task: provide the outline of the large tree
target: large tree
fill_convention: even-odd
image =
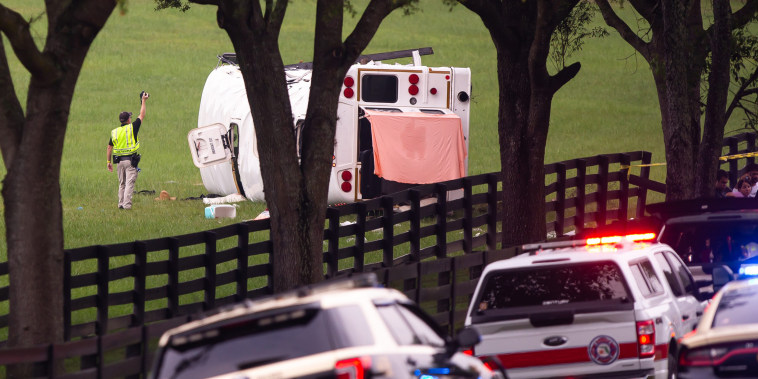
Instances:
[[[559,25],[569,17],[579,0],[456,0],[478,15],[490,33],[497,52],[497,62],[499,89],[498,129],[502,178],[503,213],[502,218],[503,246],[511,246],[529,242],[540,241],[546,239],[544,176],[544,157],[550,118],[552,99],[555,93],[578,73],[580,66],[579,62],[566,66],[560,65],[557,73],[550,75],[547,68],[552,38]]]
[[[93,41],[115,8],[117,0],[90,0],[66,1],[46,0],[47,35],[42,49],[38,48],[30,31],[31,20],[27,20],[15,11],[0,4],[0,29],[9,42],[17,58],[30,74],[26,106],[22,107],[15,90],[5,52],[4,41],[0,40],[0,148],[7,173],[3,181],[3,196],[10,276],[9,346],[18,347],[63,340],[62,316],[63,310],[61,291],[63,276],[63,238],[61,197],[59,184],[62,152],[72,98],[81,67]]]
[[[417,0],[370,0],[357,24],[343,41],[343,18],[346,11],[354,11],[349,0],[317,0],[312,80],[302,139],[301,158],[297,156],[296,139],[278,38],[289,0],[156,0],[159,9],[170,7],[187,9],[190,3],[217,6],[217,25],[226,31],[234,47],[254,120],[266,200],[271,216],[272,265],[274,272],[274,290],[279,291],[323,280],[323,232],[336,125],[338,97],[345,74],[371,40],[383,19],[394,10],[405,6],[408,11]]]
[[[754,96],[756,70],[743,70],[730,104],[730,71],[740,77],[741,62],[737,33],[749,23],[755,20],[758,0],[747,0],[739,10],[732,12],[730,0],[712,0],[712,22],[704,26],[702,4],[708,4],[700,0],[628,0],[643,21],[643,28],[636,30],[631,27],[616,13],[607,0],[596,0],[606,24],[615,29],[649,63],[658,95],[665,145],[667,169],[667,200],[685,199],[711,195],[726,123],[732,112],[746,96]],[[707,88],[707,94],[700,93],[702,88]]]

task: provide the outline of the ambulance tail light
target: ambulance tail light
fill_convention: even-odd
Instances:
[[[414,96],[418,94],[419,92],[419,87],[413,84],[409,86],[408,91],[410,95]]]
[[[340,187],[343,192],[351,192],[352,190],[352,185],[350,181],[352,180],[353,176],[350,170],[344,170],[339,173],[339,176],[342,181]]]
[[[346,76],[343,81],[344,86],[346,87],[343,91],[343,96],[346,98],[352,98],[355,94],[354,90],[351,88],[353,87],[355,83],[354,79],[350,76]]]
[[[336,379],[362,379],[367,377],[366,375],[371,369],[371,358],[367,356],[365,357],[360,357],[347,359],[339,361],[335,364]]]
[[[637,321],[636,323],[636,327],[638,347],[638,352],[639,358],[649,358],[655,356],[655,328],[653,320]]]

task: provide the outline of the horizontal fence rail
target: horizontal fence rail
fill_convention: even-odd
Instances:
[[[36,363],[40,377],[139,377],[148,373],[157,339],[164,331],[220,306],[272,294],[271,246],[268,220],[244,222],[198,233],[122,244],[65,250],[64,327],[65,343],[19,350],[0,350],[0,364]],[[501,205],[500,173],[490,173],[434,184],[424,185],[377,199],[328,208],[324,233],[325,276],[331,278],[357,272],[375,272],[383,285],[400,290],[427,310],[437,322],[451,334],[462,326],[467,306],[481,271],[486,264],[519,253],[515,248],[503,249],[498,210]],[[620,220],[643,216],[649,190],[665,194],[665,185],[649,179],[651,153],[639,151],[583,158],[546,165],[546,188],[547,230],[557,237]],[[735,155],[755,148],[755,135],[730,137],[724,143]],[[8,287],[1,287],[0,301],[8,301]],[[0,264],[0,275],[8,275],[7,261]],[[0,316],[0,328],[8,326],[6,314]],[[127,288],[117,292],[112,288]]]

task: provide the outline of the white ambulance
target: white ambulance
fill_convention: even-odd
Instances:
[[[433,53],[431,47],[363,56],[349,70],[344,79],[339,99],[335,140],[328,199],[329,204],[352,202],[377,197],[416,185],[456,179],[467,176],[471,77],[469,68],[422,66],[420,56]],[[219,57],[219,64],[207,78],[201,100],[197,128],[187,133],[192,160],[200,170],[203,183],[209,193],[223,196],[241,194],[253,201],[265,201],[254,125],[242,77],[234,54],[225,54]],[[306,114],[312,70],[308,62],[285,67],[294,122],[293,127],[298,136]],[[411,64],[384,64],[381,60],[412,57]]]

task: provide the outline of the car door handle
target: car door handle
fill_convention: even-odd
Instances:
[[[683,315],[682,317],[683,321],[685,321],[689,319],[691,317],[688,315]]]

